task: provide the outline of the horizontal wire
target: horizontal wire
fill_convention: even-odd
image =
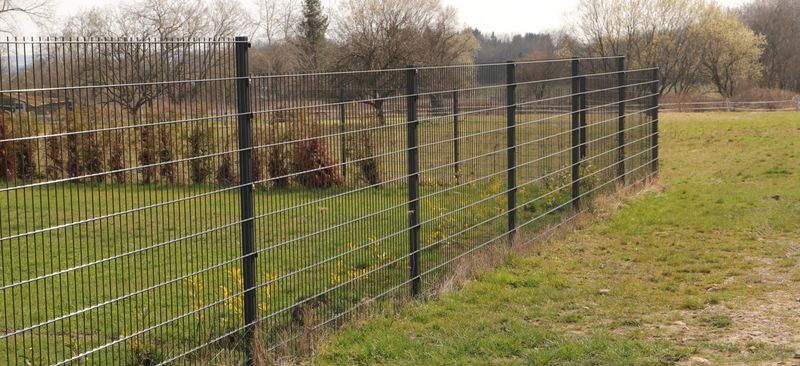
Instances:
[[[312,233],[273,246],[260,249],[250,254],[231,259],[173,279],[105,301],[53,319],[15,331],[0,335],[0,340],[9,337],[37,329],[47,325],[73,317],[126,299],[137,295],[142,294],[221,267],[248,257],[255,257],[260,253],[278,248],[293,242],[307,239],[325,232],[334,230],[338,226],[344,225],[337,225]],[[325,260],[289,274],[285,274],[277,277],[271,281],[258,285],[250,289],[244,289],[241,293],[251,290],[255,290],[332,261],[329,257]],[[374,243],[383,241],[407,232],[412,228],[408,226],[402,230],[364,245],[360,247],[336,256],[336,259],[368,247]],[[456,235],[466,232],[486,223],[493,221],[507,214],[507,210],[462,231]],[[485,202],[506,194],[511,190],[506,190],[468,205],[472,207],[480,203]],[[451,210],[446,215],[421,222],[418,226],[440,219],[456,212]],[[538,197],[540,199],[564,189],[570,185],[565,185],[561,187]],[[578,179],[581,180],[592,176],[603,170],[616,166],[619,162]],[[625,160],[632,159],[642,153],[625,157]],[[607,151],[589,158],[593,159],[609,152]],[[356,222],[372,216],[371,215],[351,221]],[[535,180],[522,184],[522,186],[532,184]],[[536,200],[533,200],[522,204],[522,206],[529,204]],[[559,170],[568,170],[572,166],[568,166]],[[576,164],[590,160],[588,158]],[[386,264],[395,264],[396,260]],[[631,144],[637,142],[632,140]],[[367,272],[372,274],[374,271]]]

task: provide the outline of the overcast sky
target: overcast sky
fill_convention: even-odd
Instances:
[[[562,24],[565,15],[574,9],[579,0],[442,0],[445,4],[453,6],[459,10],[460,18],[465,25],[478,28],[486,32],[496,32],[500,34],[539,32],[558,29]],[[95,6],[112,6],[120,0],[53,0],[56,14],[58,18],[63,19]],[[747,2],[747,0],[716,0],[724,6],[736,6]],[[322,0],[326,6],[332,6],[336,0]],[[36,33],[35,29],[26,29],[27,34]]]

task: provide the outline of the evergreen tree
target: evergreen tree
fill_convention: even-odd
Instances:
[[[307,68],[313,70],[320,68],[322,51],[325,45],[325,36],[328,26],[328,19],[323,13],[321,2],[320,0],[304,0],[303,9],[303,19],[300,25],[301,30],[300,41],[300,48],[304,65]]]

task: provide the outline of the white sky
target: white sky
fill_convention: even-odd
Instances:
[[[461,21],[466,25],[478,28],[485,32],[495,32],[499,34],[534,32],[540,32],[559,29],[564,19],[576,6],[579,0],[442,0],[445,4],[458,8]],[[62,20],[87,9],[97,6],[112,6],[120,0],[53,0],[54,8],[57,17]],[[736,6],[747,2],[749,0],[716,0],[724,6]],[[38,33],[34,27],[25,26],[23,31],[17,35],[32,35]],[[323,0],[324,6],[332,6],[335,0]],[[54,25],[55,29],[60,29],[59,25]]]

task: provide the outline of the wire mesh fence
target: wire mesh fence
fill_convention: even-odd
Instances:
[[[656,69],[627,70],[621,57],[576,59],[287,75],[250,75],[247,39],[230,40],[135,41],[129,40],[12,39],[0,43],[2,113],[0,124],[0,259],[2,263],[0,348],[6,364],[139,364],[215,362],[224,359],[246,360],[254,351],[303,346],[318,328],[338,323],[377,299],[418,295],[446,276],[460,260],[492,245],[512,245],[572,216],[590,196],[646,179],[658,171],[658,78]]]

